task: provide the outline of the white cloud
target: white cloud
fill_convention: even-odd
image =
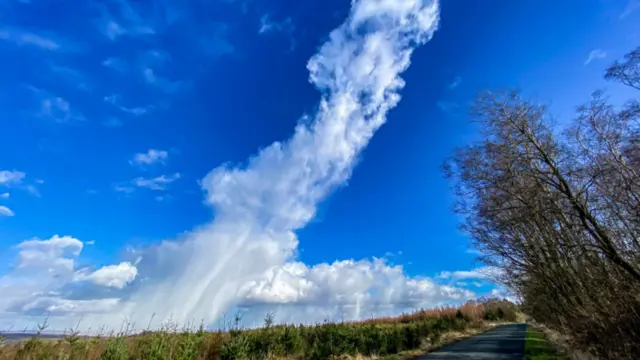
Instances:
[[[75,277],[75,281],[90,281],[97,285],[121,289],[134,280],[137,274],[137,268],[129,262],[123,262],[117,265],[111,265],[105,266],[91,273],[87,274],[78,273]]]
[[[13,211],[7,207],[2,205],[0,205],[0,216],[4,216],[11,217],[15,215]]]
[[[135,154],[132,160],[130,160],[130,164],[136,166],[153,165],[151,164],[159,163],[164,164],[168,158],[168,152],[164,150],[150,149],[145,153],[139,153]]]
[[[18,252],[15,267],[0,277],[0,328],[24,328],[41,322],[43,315],[51,314],[57,327],[53,330],[62,330],[69,327],[83,315],[113,311],[120,302],[121,291],[135,276],[135,266],[128,263],[122,263],[118,265],[107,265],[87,275],[87,271],[76,271],[75,266],[84,246],[81,240],[72,237],[56,235],[47,240],[33,239],[24,241],[17,245]],[[83,276],[87,278],[76,284],[75,280]],[[92,325],[100,326],[101,322],[97,319]],[[99,289],[107,289],[107,293],[100,293]]]
[[[282,313],[281,321],[296,321],[291,310],[301,306],[312,308],[319,312],[315,318],[305,317],[305,321],[321,321],[327,318],[335,320],[352,320],[365,318],[373,314],[395,314],[420,308],[430,307],[464,301],[476,295],[468,290],[439,284],[428,278],[411,278],[405,275],[402,266],[391,266],[383,259],[357,261],[351,260],[337,261],[331,264],[324,263],[309,267],[299,262],[291,262],[271,268],[265,273],[263,278],[250,281],[244,284],[239,291],[243,299],[238,305],[246,309],[258,308],[257,317],[265,307],[273,307],[280,310],[275,313]]]
[[[153,273],[132,295],[122,312],[133,318],[148,319],[153,314],[172,314],[177,322],[195,318],[212,321],[239,302],[238,294],[249,280],[262,278],[267,270],[286,264],[295,253],[297,242],[294,231],[305,226],[315,214],[317,204],[348,179],[361,151],[385,120],[386,112],[397,104],[400,98],[397,92],[405,85],[398,75],[409,66],[409,58],[415,46],[428,40],[437,27],[438,7],[435,2],[412,1],[381,1],[363,0],[353,2],[352,14],[348,21],[331,33],[329,40],[309,62],[310,80],[323,94],[318,111],[312,118],[299,124],[290,140],[274,143],[249,160],[246,167],[223,166],[210,172],[201,183],[207,194],[207,202],[214,207],[216,215],[214,222],[187,234],[178,242],[166,242],[146,253],[138,267],[141,277]]]
[[[74,258],[78,256],[82,250],[84,244],[79,240],[69,236],[62,236],[55,235],[51,238],[46,240],[34,239],[25,241],[16,246],[21,250],[19,251],[17,268],[44,268],[51,273],[65,271],[72,271],[74,267]]]
[[[0,193],[0,198],[5,199],[6,199],[10,198],[10,194],[8,193],[2,193],[1,195]]]
[[[133,180],[133,184],[138,187],[147,188],[147,189],[159,191],[166,190],[167,186],[177,180],[181,177],[180,173],[175,173],[169,176],[165,175],[162,175],[155,178],[147,179],[148,178],[139,177]]]
[[[441,279],[449,279],[453,281],[462,280],[490,280],[495,277],[500,275],[500,270],[494,267],[486,266],[467,271],[444,271],[437,275],[436,278]]]
[[[145,324],[157,313],[153,328],[169,316],[175,321],[184,323],[198,318],[209,324],[234,307],[245,307],[264,316],[261,306],[277,306],[278,319],[288,319],[297,314],[296,321],[312,321],[320,316],[340,315],[354,318],[396,313],[417,306],[431,306],[463,299],[473,293],[447,285],[438,285],[433,280],[407,277],[400,267],[387,265],[383,260],[341,261],[309,267],[295,261],[298,243],[295,231],[301,229],[314,217],[318,204],[347,181],[360,155],[378,128],[385,123],[387,112],[397,105],[404,82],[399,76],[409,65],[413,50],[430,39],[437,27],[439,16],[438,2],[426,0],[354,0],[349,18],[329,35],[328,40],[308,62],[311,82],[322,94],[317,112],[299,123],[290,139],[271,144],[241,166],[224,165],[211,171],[201,182],[206,194],[206,203],[213,207],[216,219],[175,239],[148,248],[129,251],[128,256],[135,260],[137,272],[135,280],[125,288],[128,292],[113,302],[105,314],[85,317],[83,326],[119,326],[122,317]],[[137,178],[130,184],[160,191],[180,176],[176,174],[153,179]],[[51,324],[69,324],[71,317],[50,318]]]
[[[52,51],[59,50],[62,48],[61,44],[57,41],[49,37],[32,32],[15,28],[2,28],[0,31],[0,40],[11,42],[19,46],[32,46],[40,49]]]
[[[602,59],[606,58],[607,54],[606,52],[601,49],[596,49],[592,51],[591,51],[588,56],[584,63],[584,65],[588,65],[590,63],[595,60]]]
[[[104,313],[114,309],[119,303],[121,299],[115,298],[84,300],[70,300],[52,296],[52,297],[43,296],[36,298],[32,301],[21,305],[20,309],[22,312],[29,313],[69,316],[71,314],[81,315],[95,313]]]
[[[12,171],[8,170],[1,170],[0,173],[0,185],[7,186],[20,184],[22,182],[26,175],[24,172],[13,170]]]

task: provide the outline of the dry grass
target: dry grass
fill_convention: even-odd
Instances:
[[[237,323],[226,331],[209,332],[202,329],[183,329],[176,326],[168,326],[158,331],[133,334],[127,331],[107,337],[84,338],[73,332],[59,341],[46,341],[38,337],[25,341],[0,347],[0,360],[135,360],[229,360],[233,359],[306,360],[337,359],[356,360],[384,358],[407,359],[484,330],[490,325],[490,320],[516,321],[515,306],[507,302],[493,300],[480,303],[469,303],[461,307],[446,307],[420,311],[395,317],[371,319],[357,322],[325,323],[313,326],[293,325],[274,326],[267,320],[264,327],[259,329],[244,329]]]

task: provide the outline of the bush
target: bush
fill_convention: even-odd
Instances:
[[[313,326],[293,325],[272,326],[272,321],[266,322],[265,328],[244,330],[237,323],[230,332],[206,332],[201,328],[196,331],[178,331],[176,326],[168,327],[162,331],[126,336],[122,333],[115,337],[86,339],[73,335],[60,342],[43,341],[36,337],[20,344],[0,348],[0,359],[59,360],[85,359],[116,360],[168,360],[258,360],[270,358],[293,358],[301,360],[323,360],[347,355],[382,356],[420,348],[422,342],[436,343],[444,332],[463,330],[473,326],[484,319],[497,320],[515,320],[515,305],[505,301],[493,299],[478,303],[470,303],[458,308],[443,308],[432,310],[423,310],[393,318],[379,318],[359,322],[325,323]]]

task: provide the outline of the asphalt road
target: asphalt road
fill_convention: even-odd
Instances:
[[[489,331],[441,348],[439,351],[425,355],[419,360],[451,360],[455,359],[484,360],[522,360],[524,356],[524,345],[527,324],[510,324],[497,327]]]

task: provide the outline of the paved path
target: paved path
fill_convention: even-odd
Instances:
[[[524,342],[526,334],[526,324],[510,324],[500,326],[485,333],[478,335],[472,337],[444,347],[436,352],[428,354],[420,358],[420,360],[452,360],[456,359],[481,360],[522,360],[524,356]]]

